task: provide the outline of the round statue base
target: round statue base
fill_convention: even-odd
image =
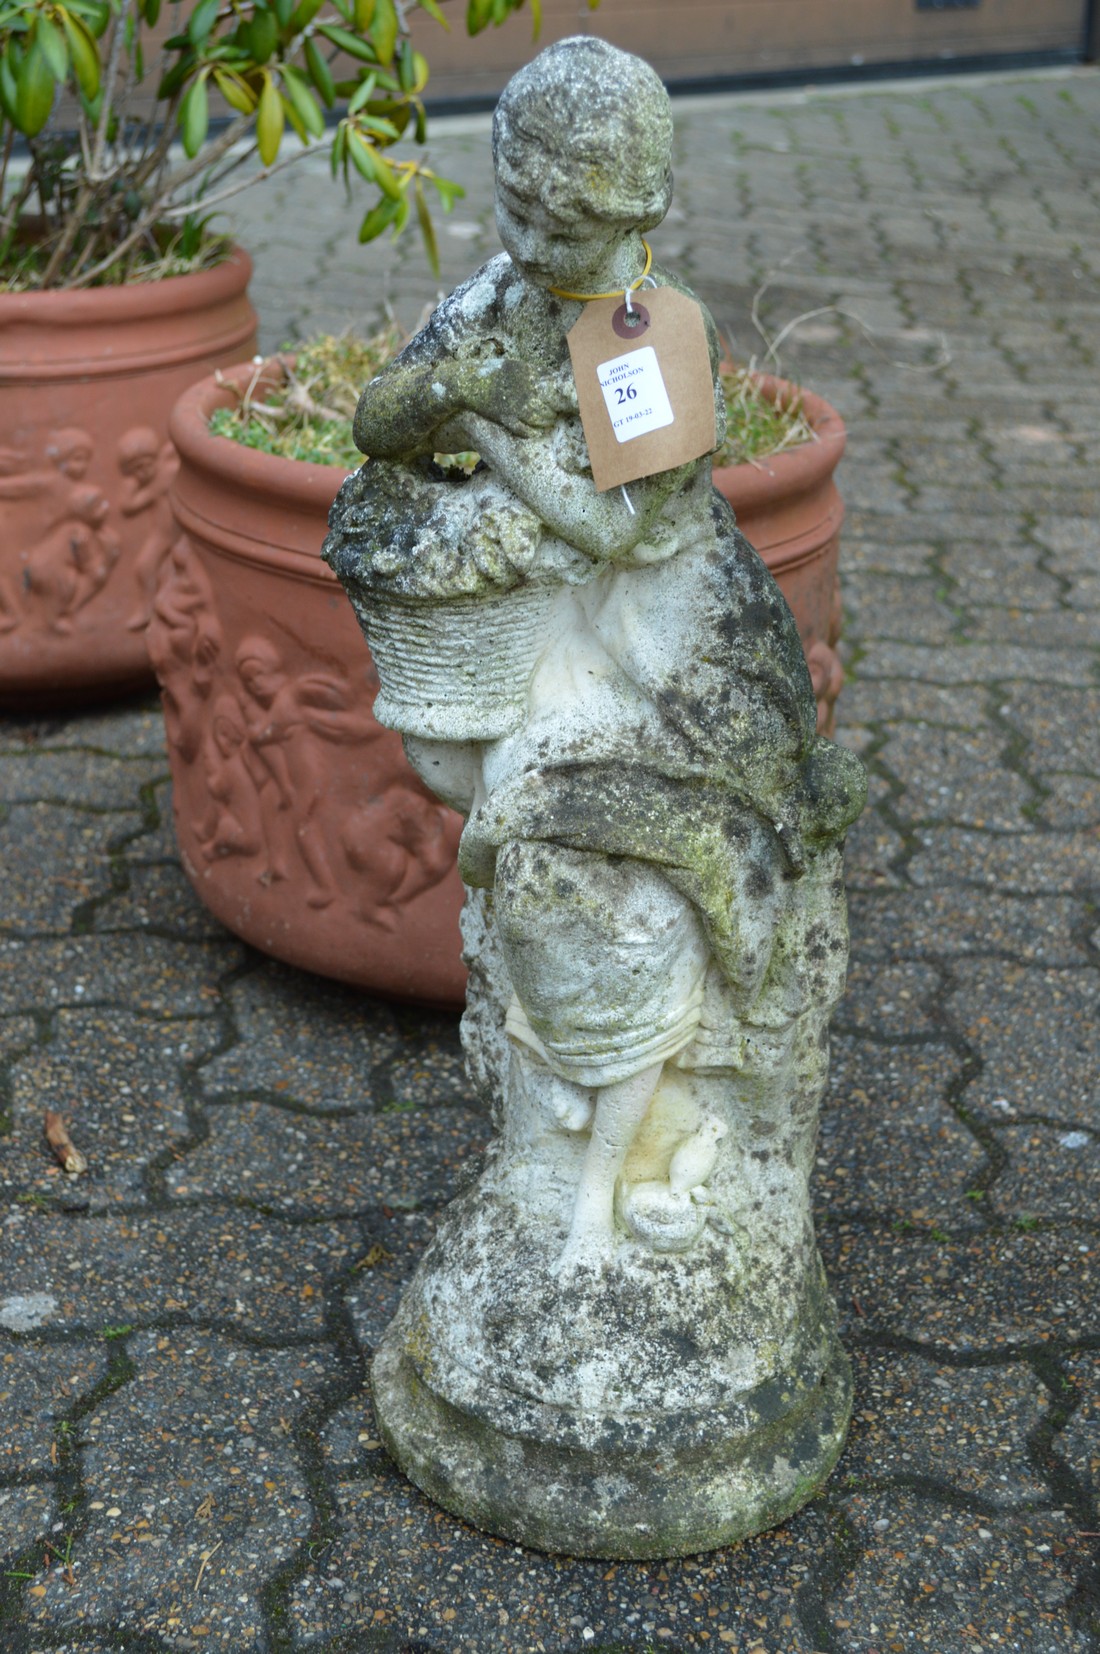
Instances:
[[[851,1409],[851,1366],[841,1346],[831,1339],[824,1370],[771,1381],[720,1413],[699,1417],[650,1417],[642,1423],[611,1417],[583,1420],[501,1388],[496,1394],[484,1389],[477,1405],[459,1407],[436,1393],[392,1327],[372,1363],[372,1379],[380,1434],[388,1451],[409,1479],[441,1506],[491,1534],[543,1551],[620,1560],[655,1559],[710,1551],[776,1526],[819,1492],[842,1451]],[[501,1427],[500,1413],[512,1415],[511,1427]]]
[[[588,1146],[583,1136],[554,1125],[522,1058],[510,1069],[510,1114],[476,1181],[449,1205],[380,1343],[371,1371],[379,1434],[399,1468],[437,1503],[483,1530],[543,1551],[626,1560],[693,1554],[736,1542],[783,1520],[819,1491],[842,1451],[851,1407],[851,1372],[837,1337],[836,1315],[806,1212],[804,1173],[816,1117],[796,1086],[782,1095],[785,1116],[755,1156],[733,1143],[724,1164],[711,1173],[699,1233],[653,1243],[619,1227],[601,1252],[581,1262],[564,1257],[571,1207]],[[717,1107],[729,1080],[667,1074],[649,1109],[648,1131],[667,1125],[674,1139],[692,1116]],[[754,1177],[776,1187],[786,1176],[801,1199],[755,1211]],[[639,1221],[626,1188],[621,1204],[626,1220]],[[820,1063],[820,1044],[809,1040],[806,1060]],[[756,1127],[771,1127],[760,1107]]]

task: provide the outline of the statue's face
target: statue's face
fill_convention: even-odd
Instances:
[[[623,237],[622,229],[592,217],[577,215],[565,219],[542,202],[521,197],[498,178],[496,197],[496,220],[501,242],[515,264],[530,281],[539,286],[585,291],[592,277],[606,265]]]

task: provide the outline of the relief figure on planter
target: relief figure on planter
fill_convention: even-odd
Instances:
[[[178,460],[172,442],[159,440],[152,428],[138,426],[125,432],[118,443],[117,464],[125,482],[119,501],[119,510],[124,517],[144,519],[141,524],[143,537],[133,566],[139,604],[127,621],[128,630],[141,630],[149,621],[161,569],[175,539],[176,529],[169,497],[170,486],[178,468]]]
[[[417,783],[417,778],[407,773],[396,774],[361,807],[347,813],[339,835],[353,879],[349,896],[362,920],[392,934],[398,933],[402,909],[445,879],[455,863],[456,837],[453,814]]]
[[[215,697],[202,746],[202,759],[208,804],[203,819],[196,824],[196,835],[206,860],[228,855],[255,856],[264,850],[266,839],[259,790],[264,780],[253,754],[240,700],[228,690]]]
[[[28,547],[22,573],[22,591],[0,591],[5,631],[22,621],[65,636],[74,630],[74,617],[105,585],[121,551],[118,537],[106,523],[111,506],[100,488],[85,480],[95,449],[91,438],[82,429],[64,428],[51,433],[46,441],[44,457],[37,465],[24,456],[7,453],[0,474],[0,500],[16,502],[9,529],[18,543]]]
[[[207,712],[224,643],[221,625],[217,618],[209,579],[186,535],[179,534],[162,565],[153,611],[146,635],[147,646],[161,686],[167,737],[187,765],[198,758],[207,728]]]
[[[308,880],[307,906],[322,910],[341,894],[329,841],[332,825],[324,816],[328,771],[324,743],[361,744],[370,741],[374,732],[365,709],[355,701],[348,683],[330,673],[291,674],[279,647],[268,638],[252,634],[240,643],[235,659],[243,691],[241,702],[251,757],[248,768],[259,788],[269,788],[274,796],[275,810],[263,812],[268,831],[269,861],[260,879],[289,878],[292,860],[300,861]]]
[[[354,434],[370,459],[340,490],[324,552],[352,598],[381,676],[375,716],[402,732],[414,769],[466,818],[458,864],[471,893],[464,927],[472,981],[464,1031],[472,1072],[487,1079],[498,1133],[479,1181],[450,1208],[382,1344],[372,1369],[380,1430],[401,1465],[441,1502],[498,1533],[577,1554],[663,1556],[725,1542],[778,1520],[819,1486],[841,1449],[851,1380],[814,1243],[808,1192],[831,1009],[843,986],[847,942],[840,847],[866,793],[859,760],[818,735],[811,681],[790,610],[709,480],[719,427],[718,344],[710,315],[671,273],[653,264],[645,240],[671,202],[671,111],[662,83],[643,61],[586,36],[551,46],[508,83],[493,121],[500,254],[440,304],[425,328],[361,395]],[[593,475],[602,426],[579,415],[586,384],[568,341],[610,298],[604,368],[618,360],[637,304],[669,384],[677,371],[660,317],[697,330],[702,371],[693,388],[705,435],[694,455],[601,489]],[[475,449],[483,464],[469,479],[439,467],[433,455]]]

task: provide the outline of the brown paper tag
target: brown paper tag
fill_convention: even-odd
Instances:
[[[673,288],[638,289],[630,296],[638,322],[632,327],[622,295],[589,302],[567,337],[578,396],[579,409],[597,492],[687,463],[712,451],[717,443],[712,369],[702,314],[694,300]]]

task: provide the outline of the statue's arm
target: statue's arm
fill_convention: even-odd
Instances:
[[[441,428],[468,414],[485,418],[514,437],[528,437],[550,425],[557,415],[557,408],[533,370],[524,363],[497,357],[486,360],[441,357],[404,363],[401,358],[366,386],[358,403],[353,428],[355,444],[364,453],[381,459],[407,459],[440,447],[436,437]]]
[[[597,493],[591,475],[563,470],[549,459],[546,443],[519,438],[487,419],[472,416],[463,422],[471,447],[477,450],[497,477],[528,505],[552,533],[597,561],[626,561],[649,536],[656,520],[673,497],[687,491],[699,466],[709,466],[709,459],[700,460],[629,483],[625,493],[619,488]]]

